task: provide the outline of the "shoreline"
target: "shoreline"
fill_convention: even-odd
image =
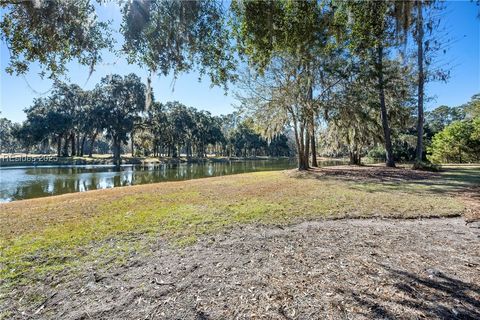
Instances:
[[[7,159],[4,154],[0,160],[0,168],[27,166],[28,167],[55,166],[95,165],[114,165],[113,156],[103,157],[59,157],[48,155],[25,155],[12,157]],[[295,159],[295,157],[271,157],[267,156],[247,157],[213,157],[201,158],[193,157],[189,158],[185,157],[174,158],[160,157],[162,158],[140,157],[134,157],[126,156],[122,158],[121,165],[154,165],[169,164],[190,163],[194,163],[244,161],[258,161],[288,159]],[[331,161],[342,161],[339,159],[331,159]],[[28,157],[28,161],[22,161],[22,159]],[[47,157],[54,160],[43,160]]]

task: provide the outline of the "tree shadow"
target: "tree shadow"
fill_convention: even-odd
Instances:
[[[292,174],[292,177],[298,179],[314,179],[326,181],[333,180],[347,182],[351,188],[368,192],[375,192],[396,191],[408,193],[429,193],[458,195],[460,193],[465,193],[470,197],[480,201],[480,166],[473,166],[469,168],[461,167],[450,167],[440,172],[433,172],[419,171],[402,168],[390,168],[378,166],[343,166],[341,167],[331,167],[317,168]]]
[[[363,315],[369,318],[381,318],[394,319],[398,317],[398,312],[412,312],[423,318],[448,319],[480,319],[480,287],[475,284],[462,281],[448,276],[437,270],[432,270],[425,275],[421,275],[410,272],[395,269],[389,266],[378,264],[380,268],[383,268],[388,274],[389,278],[394,279],[393,290],[393,294],[388,295],[370,292],[364,293],[352,292],[351,297],[357,303],[363,306]]]

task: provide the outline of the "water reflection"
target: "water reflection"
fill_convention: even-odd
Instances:
[[[143,166],[124,165],[119,168],[103,165],[65,166],[23,167],[0,168],[0,202],[5,202],[23,199],[35,198],[74,192],[81,192],[89,190],[101,189],[166,181],[174,181],[258,171],[279,170],[293,168],[297,165],[294,160],[286,159],[278,159],[274,160],[261,160],[218,162],[191,164],[184,163],[180,164],[147,165]],[[340,164],[340,162],[325,162],[324,165],[331,165]]]

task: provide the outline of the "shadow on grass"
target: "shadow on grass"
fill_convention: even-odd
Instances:
[[[390,168],[375,166],[362,166],[358,167],[348,166],[343,167],[329,167],[318,169],[314,169],[304,172],[298,172],[292,176],[298,179],[336,180],[349,183],[352,188],[369,192],[378,192],[395,191],[409,193],[419,193],[457,194],[463,192],[470,192],[470,196],[480,200],[480,179],[480,166],[460,167],[449,167],[445,168],[440,172],[432,173],[434,172],[417,171],[403,168]]]
[[[480,319],[480,286],[452,278],[444,274],[437,270],[428,270],[422,275],[395,269],[379,263],[379,267],[384,269],[387,273],[389,278],[394,280],[393,289],[395,294],[367,293],[362,293],[352,292],[351,294],[354,301],[363,306],[367,307],[364,316],[371,318],[393,319],[397,317],[393,313],[394,310],[402,312],[406,309],[414,313],[423,318],[448,319]]]

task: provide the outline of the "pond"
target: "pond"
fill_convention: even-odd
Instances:
[[[56,195],[75,192],[151,183],[184,180],[233,174],[260,171],[266,171],[296,168],[296,161],[292,159],[269,159],[267,160],[251,160],[216,162],[192,163],[144,165],[122,165],[119,169],[109,165],[80,165],[62,166],[10,167],[0,168],[0,202],[5,202]],[[342,164],[342,161],[324,161],[322,165],[335,165]]]

